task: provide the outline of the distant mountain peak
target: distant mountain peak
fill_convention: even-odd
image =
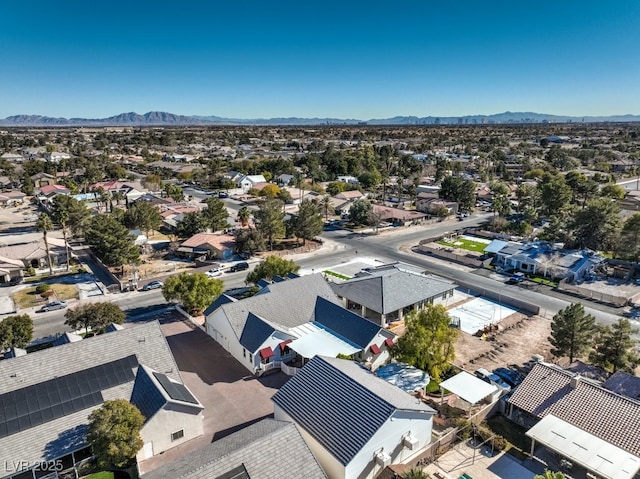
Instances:
[[[60,118],[37,115],[16,115],[0,120],[0,126],[141,126],[224,125],[301,125],[355,125],[359,124],[382,125],[478,124],[489,123],[501,124],[518,123],[523,124],[548,122],[553,123],[576,122],[640,122],[640,115],[631,114],[604,116],[589,116],[579,117],[544,114],[529,112],[506,112],[488,115],[471,115],[455,117],[429,116],[424,117],[410,116],[396,116],[391,118],[363,120],[355,119],[287,117],[248,119],[238,119],[213,116],[188,116],[159,111],[152,111],[142,114],[132,112],[122,113],[106,118],[97,119],[75,118]]]

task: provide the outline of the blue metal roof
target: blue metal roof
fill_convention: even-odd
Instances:
[[[351,361],[315,356],[272,397],[273,401],[298,424],[310,434],[343,465],[347,465],[367,443],[397,408],[377,393],[380,387],[396,389],[370,373]],[[412,399],[409,395],[397,389],[397,393]]]
[[[380,330],[380,326],[340,306],[319,296],[316,301],[315,312],[315,322],[330,330],[348,341],[355,344],[364,350]]]
[[[249,313],[239,341],[244,348],[253,353],[257,351],[267,338],[275,331],[273,327],[269,325],[253,313]]]

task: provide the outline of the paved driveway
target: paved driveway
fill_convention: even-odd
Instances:
[[[204,406],[204,435],[200,438],[196,438],[151,459],[144,461],[141,465],[143,472],[147,472],[204,446],[250,424],[273,414],[273,405],[270,399],[277,390],[287,381],[288,377],[280,372],[271,374],[256,380],[248,371],[210,337],[195,326],[180,320],[163,321],[162,328],[178,365],[183,381]]]

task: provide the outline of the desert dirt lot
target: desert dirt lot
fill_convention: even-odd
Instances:
[[[474,371],[481,367],[489,370],[510,365],[521,366],[531,359],[532,354],[539,354],[550,360],[550,346],[547,339],[551,330],[551,321],[538,316],[527,316],[521,313],[515,313],[501,321],[497,332],[489,333],[486,340],[461,332],[456,345],[456,357],[454,364],[469,371]]]

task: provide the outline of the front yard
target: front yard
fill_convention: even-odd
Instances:
[[[441,240],[436,243],[441,245],[465,250],[475,252],[482,253],[487,246],[487,243],[479,241],[475,241],[466,237],[458,237],[450,241]]]
[[[20,308],[28,308],[41,306],[47,303],[48,299],[41,297],[40,294],[36,293],[36,287],[29,287],[14,293],[13,298],[16,305]],[[76,299],[80,296],[75,285],[71,284],[53,283],[51,285],[51,290],[56,293],[50,299],[55,300],[66,301],[72,299]]]

